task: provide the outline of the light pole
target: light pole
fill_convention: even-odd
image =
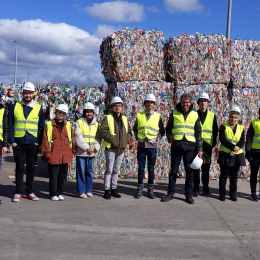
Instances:
[[[29,77],[30,73],[26,73],[28,74],[28,82],[30,82]]]
[[[231,18],[231,14],[232,0],[229,0],[228,11],[227,26],[226,34],[226,38],[229,39],[230,37],[230,30]]]
[[[17,66],[17,43],[18,45],[17,41],[11,40],[9,41],[16,43],[15,56],[15,67],[14,82],[15,86],[16,84],[16,80]]]

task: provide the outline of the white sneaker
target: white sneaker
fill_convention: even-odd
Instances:
[[[93,194],[91,193],[86,193],[87,197],[93,198],[91,197],[93,197]]]
[[[58,201],[60,199],[56,196],[54,196],[50,198],[52,199],[50,200],[54,201]]]
[[[59,200],[63,201],[64,199],[63,195],[59,195],[58,198]]]

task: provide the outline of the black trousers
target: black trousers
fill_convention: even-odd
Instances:
[[[16,194],[22,194],[23,186],[24,164],[26,163],[27,172],[26,173],[26,194],[28,195],[34,192],[32,188],[34,179],[35,169],[35,165],[38,149],[38,145],[32,144],[17,144],[17,146],[13,147],[14,161],[15,159],[16,165]]]
[[[238,166],[231,166],[233,167],[225,166],[220,166],[221,170],[220,176],[219,179],[219,195],[221,196],[225,196],[226,194],[226,182],[229,174],[230,178],[229,196],[234,197],[236,196],[237,186],[237,180],[238,172],[240,167]]]
[[[48,164],[49,182],[49,193],[50,197],[61,195],[63,194],[64,189],[67,178],[68,166],[68,164],[60,164],[52,165]]]
[[[255,152],[251,152],[252,160],[250,163],[251,171],[250,177],[250,181],[251,193],[256,193],[257,180],[258,170],[259,172],[260,160],[260,153]]]
[[[210,160],[210,163],[206,164],[203,164],[201,168],[202,172],[202,176],[203,192],[209,192],[209,174],[211,162]],[[199,191],[200,179],[200,170],[193,170],[194,176],[194,182],[193,191]],[[204,153],[205,151],[210,158],[211,161],[212,149],[213,148],[207,149],[204,146],[203,148],[203,151]]]

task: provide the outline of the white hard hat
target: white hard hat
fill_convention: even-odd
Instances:
[[[156,102],[156,99],[154,95],[152,94],[147,94],[144,99],[144,101],[151,101]]]
[[[84,103],[83,107],[83,111],[84,110],[88,109],[93,110],[95,109],[94,106],[91,102],[86,102],[88,103]]]
[[[23,90],[27,90],[35,92],[35,87],[33,83],[29,82],[25,82],[23,86]]]
[[[240,116],[241,111],[240,108],[234,105],[235,106],[232,106],[229,112],[229,113],[234,112],[238,113]]]
[[[201,92],[198,98],[199,99],[205,99],[209,100],[209,96],[206,92],[202,92],[202,94]]]
[[[198,155],[194,158],[194,159],[192,163],[190,164],[190,168],[196,170],[200,169],[201,165],[202,167],[203,161]]]
[[[119,97],[117,96],[113,98],[111,102],[111,106],[112,105],[115,103],[123,103],[122,99]]]
[[[59,104],[56,108],[56,110],[59,110],[66,113],[67,115],[68,111],[68,106],[65,104]]]

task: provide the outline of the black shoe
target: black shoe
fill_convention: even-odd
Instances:
[[[199,191],[193,191],[193,196],[195,197],[199,197]]]
[[[207,192],[203,192],[203,196],[207,197],[211,197],[211,193],[209,191]]]
[[[120,193],[119,195],[117,189],[111,189],[111,196],[117,198],[121,198],[121,197]]]
[[[167,195],[161,198],[162,203],[163,202],[167,202],[171,200],[173,200],[174,196],[170,194],[167,194]]]
[[[0,199],[0,204],[2,204],[2,201]]]
[[[194,201],[192,197],[190,196],[186,196],[186,200],[185,201],[190,204],[194,204]]]
[[[138,184],[137,187],[137,192],[134,197],[134,198],[139,199],[142,197],[143,193],[143,189],[144,185],[142,184]]]
[[[148,198],[153,199],[155,199],[156,198],[153,192],[153,184],[148,184],[148,189],[147,187],[148,194]]]
[[[110,191],[109,190],[105,190],[105,192],[103,198],[109,200],[111,199]]]
[[[219,196],[219,200],[221,201],[225,201],[225,196]]]
[[[237,201],[237,197],[235,196],[230,196],[230,200],[235,201]]]

